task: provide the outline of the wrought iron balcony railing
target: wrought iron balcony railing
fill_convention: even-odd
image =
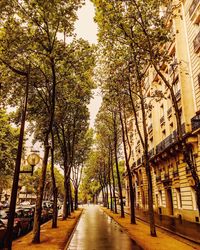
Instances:
[[[200,129],[200,114],[195,116],[191,119],[192,132],[193,131],[194,131],[198,129],[199,127]]]
[[[174,131],[174,132],[167,137],[156,146],[156,154],[160,153],[170,146],[171,145],[176,142],[177,142],[177,130]],[[186,132],[185,129],[185,124],[182,124],[182,132],[184,136]]]

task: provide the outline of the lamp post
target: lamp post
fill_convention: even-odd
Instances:
[[[34,166],[39,163],[40,159],[39,155],[36,152],[38,151],[35,151],[28,156],[27,159],[28,164],[31,166],[31,170],[24,171],[20,171],[21,159],[20,155],[22,154],[18,155],[17,167],[15,169],[14,177],[13,181],[13,185],[12,189],[11,198],[10,204],[8,221],[6,235],[4,241],[4,247],[3,249],[7,250],[11,250],[12,249],[13,227],[14,222],[14,218],[16,203],[18,186],[19,174],[22,173],[31,173],[31,175],[33,174]]]

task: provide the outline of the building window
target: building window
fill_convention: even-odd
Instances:
[[[170,123],[170,129],[169,127],[170,131],[170,134],[172,134],[174,129],[173,124],[174,123]]]
[[[160,107],[161,113],[161,117],[164,116],[164,107],[163,103]]]
[[[178,209],[181,209],[182,208],[182,204],[181,193],[180,188],[176,188],[177,201],[177,205]]]

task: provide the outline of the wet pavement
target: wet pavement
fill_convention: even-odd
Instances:
[[[142,248],[137,245],[121,228],[118,224],[104,213],[98,206],[94,205],[90,205],[88,206],[84,206],[85,209],[81,217],[77,227],[73,235],[70,243],[67,249],[70,250],[108,250],[106,249],[113,250],[141,250]]]
[[[200,243],[200,224],[198,223],[182,220],[178,218],[162,215],[156,213],[154,214],[155,218],[155,221],[156,225],[163,227],[173,232],[183,236],[186,238],[190,239],[198,243]],[[149,220],[149,216],[147,211],[136,209],[136,217],[148,222]],[[125,210],[129,215],[130,211],[128,208],[125,208]]]

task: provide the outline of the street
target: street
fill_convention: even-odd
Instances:
[[[99,207],[94,205],[90,205],[88,206],[84,206],[85,210],[82,215],[77,227],[72,237],[71,241],[66,249],[71,250],[78,250],[76,249],[83,250],[103,250],[107,249],[118,250],[127,249],[125,250],[132,249],[137,250],[142,249],[132,240],[129,237],[121,228],[118,224],[101,211]]]

